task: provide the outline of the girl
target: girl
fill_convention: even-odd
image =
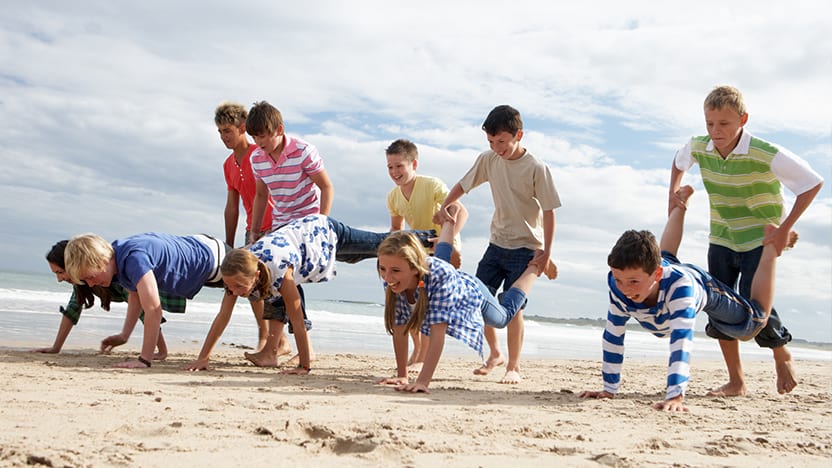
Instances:
[[[524,305],[527,293],[540,272],[536,266],[529,266],[508,291],[502,294],[499,302],[481,281],[472,275],[457,270],[449,264],[453,238],[461,229],[467,217],[467,211],[460,205],[448,206],[448,214],[435,250],[435,257],[429,257],[423,247],[407,232],[392,233],[380,246],[378,252],[378,272],[386,284],[385,313],[385,327],[392,336],[397,367],[397,377],[381,379],[378,384],[393,384],[398,391],[430,393],[428,388],[442,352],[446,334],[461,340],[482,355],[484,324],[503,329]],[[408,347],[408,331],[418,328],[430,338],[424,363],[416,381],[410,384],[407,371]]]
[[[128,293],[119,283],[113,283],[108,287],[91,287],[86,284],[73,284],[73,291],[67,306],[59,308],[63,317],[52,347],[35,349],[31,352],[55,354],[60,352],[65,341],[72,329],[77,323],[80,317],[82,309],[90,309],[94,304],[96,296],[100,299],[100,308],[109,311],[111,302],[127,302]],[[71,282],[65,268],[64,253],[68,240],[62,240],[52,246],[46,257],[50,269],[56,276],[58,282]],[[160,292],[160,299],[162,303],[162,308],[172,313],[181,313],[185,311],[186,302],[184,298],[173,296]],[[156,347],[157,351],[153,355],[153,360],[162,360],[166,358],[167,352],[166,344],[160,330],[159,336]]]
[[[355,262],[375,256],[379,245],[389,234],[357,230],[324,215],[311,215],[293,221],[261,238],[246,249],[233,249],[222,262],[221,271],[226,290],[219,313],[213,322],[197,360],[187,366],[187,370],[206,370],[212,349],[228,324],[237,297],[241,296],[264,303],[265,315],[270,318],[268,342],[261,352],[246,356],[257,366],[265,362],[276,362],[277,351],[286,321],[290,324],[290,332],[294,332],[299,362],[296,368],[290,369],[284,373],[305,375],[310,372],[311,350],[299,284],[324,282],[336,277],[335,261]],[[432,231],[410,231],[418,235],[423,245],[430,245],[428,239],[436,234]]]

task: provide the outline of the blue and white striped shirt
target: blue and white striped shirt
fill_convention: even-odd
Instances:
[[[636,319],[641,326],[660,338],[670,337],[670,355],[667,382],[666,398],[670,399],[679,395],[684,395],[689,379],[689,357],[692,350],[696,313],[702,310],[707,302],[707,292],[701,276],[694,270],[678,264],[671,264],[664,260],[662,262],[663,272],[659,285],[659,293],[656,306],[651,307],[630,300],[616,288],[612,273],[608,274],[609,298],[610,302],[605,330],[603,336],[603,369],[604,390],[615,395],[620,385],[620,376],[624,353],[625,324],[631,317]]]
[[[429,337],[431,324],[447,323],[446,334],[460,340],[478,352],[482,356],[484,324],[481,309],[484,299],[476,279],[467,273],[459,271],[443,260],[433,257],[428,257],[429,274],[425,281],[425,286],[428,296],[427,310],[420,331]],[[405,295],[398,294],[396,300],[396,325],[405,325],[412,314]],[[420,292],[417,288],[416,295],[417,300]]]

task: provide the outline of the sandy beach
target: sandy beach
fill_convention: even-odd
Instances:
[[[213,371],[192,373],[179,370],[194,354],[176,354],[149,370],[127,371],[109,367],[134,353],[96,354],[91,350],[73,350],[56,356],[0,349],[0,375],[4,384],[0,414],[0,465],[5,466],[305,466],[605,466],[829,466],[832,461],[832,362],[796,361],[800,385],[792,395],[776,394],[772,362],[746,362],[750,396],[735,398],[706,398],[706,389],[723,383],[725,373],[721,361],[694,362],[687,400],[690,414],[665,414],[651,408],[651,403],[663,398],[666,367],[663,360],[627,360],[625,364],[622,392],[616,400],[584,401],[576,396],[583,389],[600,389],[599,361],[535,360],[524,363],[526,380],[518,385],[498,385],[502,370],[484,378],[471,375],[476,359],[452,357],[442,360],[429,394],[403,394],[372,384],[375,379],[393,374],[393,355],[321,354],[310,377],[282,376],[273,369],[254,368],[241,359],[241,350],[226,347],[216,354]]]

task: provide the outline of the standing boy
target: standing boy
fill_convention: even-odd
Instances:
[[[418,159],[418,150],[415,144],[405,139],[398,139],[389,145],[386,152],[388,174],[396,185],[387,195],[387,207],[390,214],[390,231],[403,230],[406,222],[410,229],[427,230],[434,229],[439,235],[441,227],[433,222],[433,217],[449,193],[447,186],[438,178],[416,174]],[[411,336],[414,346],[407,367],[410,372],[419,372],[427,352],[429,338],[417,329],[412,329]],[[454,237],[454,248],[449,262],[459,270],[461,260],[459,253],[459,236]]]
[[[720,86],[713,89],[703,102],[708,136],[695,137],[676,154],[672,168],[669,191],[669,212],[681,203],[677,193],[684,173],[695,163],[700,165],[703,182],[709,195],[711,216],[708,261],[709,273],[724,283],[736,287],[739,281],[739,293],[746,298],[751,295],[751,282],[766,244],[773,244],[778,256],[787,244],[790,231],[821,189],[824,180],[805,161],[787,150],[753,136],[743,128],[749,119],[740,90],[729,86]],[[797,384],[791,364],[791,356],[786,346],[792,337],[781,321],[776,311],[772,310],[768,325],[755,338],[759,346],[772,348],[777,376],[777,389],[780,394],[790,392]],[[710,337],[718,338],[729,375],[729,382],[709,393],[718,396],[744,395],[746,391],[737,341],[722,333],[709,322],[706,331]],[[788,215],[784,217],[783,184],[798,196]],[[768,233],[764,227],[768,224],[780,225]]]
[[[332,185],[316,147],[296,137],[285,133],[282,116],[279,110],[264,100],[253,105],[246,120],[246,130],[253,138],[258,147],[251,155],[252,170],[256,181],[256,192],[252,213],[253,219],[260,219],[267,207],[267,199],[273,202],[271,231],[297,219],[314,214],[329,215],[334,194]],[[266,345],[257,353],[245,353],[246,358],[258,366],[277,366],[277,357],[285,348],[280,346],[286,343],[285,336],[281,333],[270,333]],[[281,299],[265,307],[264,319],[288,322],[285,306]],[[298,286],[306,328],[311,329],[311,323],[306,318],[304,291]],[[247,243],[257,240],[265,232],[253,229]],[[310,357],[315,359],[310,344]],[[289,332],[293,331],[290,323]]]
[[[608,256],[609,306],[603,340],[603,391],[583,391],[579,396],[583,398],[613,398],[619,388],[621,371],[624,355],[624,341],[627,320],[634,318],[646,329],[659,338],[669,338],[670,352],[665,400],[655,403],[654,408],[667,411],[687,411],[683,399],[689,380],[690,354],[693,348],[694,327],[697,313],[701,311],[707,313],[712,326],[726,336],[747,340],[759,333],[765,325],[771,310],[774,292],[776,251],[773,243],[768,243],[762,252],[760,263],[751,285],[750,301],[739,295],[729,286],[716,279],[696,265],[681,264],[676,256],[682,237],[685,211],[684,204],[693,192],[692,186],[684,186],[677,193],[680,204],[672,209],[659,245],[650,231],[627,231],[619,239]],[[764,228],[772,233],[777,226],[769,225]]]
[[[438,213],[437,220],[444,220],[446,208],[472,189],[485,182],[490,184],[495,211],[492,218],[489,245],[477,267],[476,276],[495,293],[501,287],[508,289],[529,265],[535,265],[552,280],[557,274],[550,257],[555,228],[555,211],[561,204],[548,166],[521,146],[523,126],[519,111],[510,106],[501,104],[491,111],[482,126],[491,149],[480,154],[473,166],[459,182],[454,185]],[[509,324],[507,334],[509,359],[501,383],[515,384],[521,381],[519,362],[523,342],[524,324],[521,310]],[[505,363],[505,359],[499,351],[496,329],[486,326],[485,336],[492,350],[482,367],[473,372],[478,375],[487,375],[492,369]]]
[[[223,165],[224,174],[228,191],[226,204],[224,212],[226,243],[233,248],[239,217],[239,205],[241,200],[246,213],[246,227],[244,241],[249,238],[252,230],[252,210],[256,193],[256,184],[251,165],[251,154],[257,149],[257,145],[249,142],[247,138],[246,129],[247,110],[240,104],[228,102],[223,102],[215,109],[215,123],[221,138],[227,149],[232,150],[232,154],[228,156]],[[255,230],[266,232],[271,231],[273,204],[268,197],[261,224]]]

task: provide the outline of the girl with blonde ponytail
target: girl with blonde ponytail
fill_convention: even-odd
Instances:
[[[378,272],[385,283],[385,328],[392,336],[397,368],[397,377],[380,379],[377,383],[394,385],[396,390],[401,391],[429,393],[428,387],[440,359],[446,334],[462,341],[483,356],[484,325],[504,329],[525,303],[526,296],[539,273],[537,266],[530,266],[498,300],[479,279],[467,273],[456,270],[450,263],[453,238],[461,229],[467,219],[467,211],[460,203],[448,207],[440,236],[436,245],[434,257],[430,257],[412,234],[400,231],[390,234],[380,245],[378,251]],[[415,382],[410,384],[407,369],[409,333],[414,328],[430,337],[427,354],[421,370]]]

